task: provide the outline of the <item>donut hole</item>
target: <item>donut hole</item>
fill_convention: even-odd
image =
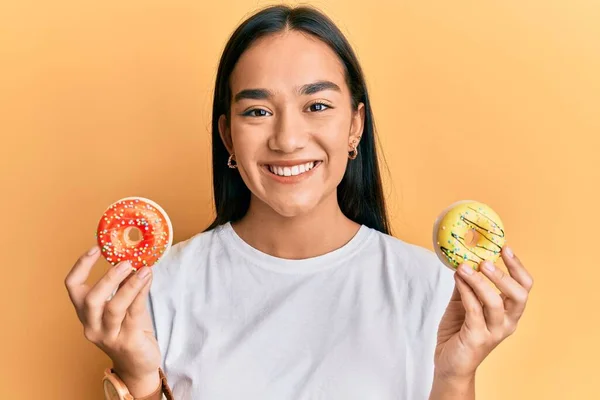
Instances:
[[[474,229],[471,229],[466,232],[465,237],[465,245],[469,247],[475,247],[479,241],[481,237],[480,233]]]
[[[135,227],[128,227],[125,229],[124,236],[124,240],[126,241],[127,245],[134,246],[138,245],[143,239],[143,235],[141,230],[139,228]]]

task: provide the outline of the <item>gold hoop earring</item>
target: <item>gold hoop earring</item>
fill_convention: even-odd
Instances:
[[[237,162],[234,164],[231,162],[236,161],[234,157],[235,157],[233,153],[229,156],[227,164],[229,168],[234,169],[238,168],[237,167]]]
[[[356,159],[358,155],[357,144],[358,140],[357,139],[353,139],[352,142],[352,149],[349,153],[348,158],[352,160]]]

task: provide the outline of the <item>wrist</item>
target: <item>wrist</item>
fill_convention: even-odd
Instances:
[[[122,374],[115,370],[115,372],[123,382],[131,395],[135,398],[143,398],[152,394],[163,385],[157,368],[157,371],[148,375],[140,377],[132,377],[125,374]]]
[[[475,373],[470,375],[460,376],[448,375],[435,370],[430,400],[470,400],[475,398]]]

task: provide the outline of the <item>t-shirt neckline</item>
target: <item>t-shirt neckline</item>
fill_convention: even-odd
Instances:
[[[357,255],[360,250],[368,241],[372,236],[374,230],[362,224],[353,237],[344,245],[328,253],[314,257],[303,259],[287,259],[274,256],[263,252],[253,247],[243,240],[235,231],[229,221],[221,226],[221,232],[228,243],[233,246],[235,250],[258,266],[275,272],[295,274],[304,273],[312,273],[329,269],[344,263]]]

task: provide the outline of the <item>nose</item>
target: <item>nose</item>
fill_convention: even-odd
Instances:
[[[275,129],[272,136],[269,139],[268,145],[271,150],[278,151],[284,153],[292,153],[305,147],[309,137],[308,130],[304,123],[302,116],[296,111],[288,109],[279,113],[276,117]]]

